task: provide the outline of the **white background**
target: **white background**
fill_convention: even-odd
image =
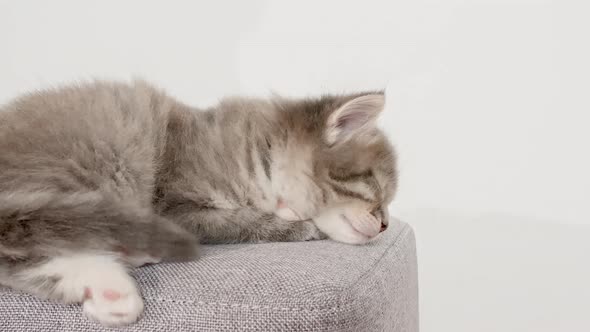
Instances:
[[[198,106],[209,106],[226,94],[268,95],[270,91],[293,96],[387,87],[388,105],[380,123],[399,148],[401,174],[399,195],[391,210],[417,229],[420,271],[422,331],[590,331],[590,243],[590,109],[588,99],[590,85],[588,5],[553,1],[293,1],[0,1],[0,104],[25,90],[92,77],[124,79],[141,76],[161,86],[185,102]]]

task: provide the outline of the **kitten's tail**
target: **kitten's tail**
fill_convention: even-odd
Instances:
[[[153,213],[147,209],[109,199],[95,192],[72,194],[50,192],[22,193],[7,193],[0,193],[0,257],[9,257],[15,259],[38,256],[51,256],[66,251],[76,251],[91,250],[113,252],[125,255],[149,256],[166,261],[181,261],[194,259],[198,256],[197,245],[198,240],[191,234],[172,222]]]

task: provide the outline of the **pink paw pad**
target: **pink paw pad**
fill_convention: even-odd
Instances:
[[[103,294],[102,294],[105,299],[109,301],[116,301],[122,297],[122,295],[118,292],[114,290],[110,289],[107,289],[103,291]]]
[[[85,287],[84,290],[84,297],[85,301],[87,299],[91,299],[92,297],[92,293],[90,289],[91,288]]]
[[[114,290],[110,289],[105,289],[102,293],[103,298],[109,301],[115,301],[119,300],[122,296],[122,294]],[[84,290],[84,300],[92,299],[93,295],[92,291],[89,287],[85,287]]]

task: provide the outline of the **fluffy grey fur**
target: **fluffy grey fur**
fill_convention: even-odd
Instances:
[[[64,289],[87,277],[59,272],[61,266],[93,266],[95,257],[111,257],[115,268],[118,264],[137,265],[164,260],[188,260],[197,257],[197,243],[220,243],[312,240],[327,237],[350,243],[367,243],[387,226],[387,206],[393,198],[396,185],[395,159],[392,147],[373,123],[385,103],[382,91],[296,100],[276,98],[267,100],[229,97],[211,109],[197,109],[178,102],[145,82],[131,83],[97,82],[32,93],[21,97],[0,109],[0,283],[48,298],[71,302],[82,302],[87,315],[107,325],[120,325],[134,321],[142,311],[121,306],[116,314],[103,312],[103,307],[118,301],[98,303],[93,278],[70,293]],[[117,287],[118,278],[110,289],[124,295],[125,287]]]

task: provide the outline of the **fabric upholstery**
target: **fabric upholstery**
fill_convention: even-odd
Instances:
[[[308,242],[204,246],[202,258],[194,262],[178,264],[158,264],[137,269],[133,272],[140,286],[146,305],[144,314],[136,324],[116,329],[105,328],[85,318],[79,305],[64,305],[40,300],[25,294],[0,287],[0,331],[249,331],[418,331],[418,304],[415,241],[412,229],[403,222],[392,220],[388,231],[371,244],[360,246],[345,245],[328,240]]]

